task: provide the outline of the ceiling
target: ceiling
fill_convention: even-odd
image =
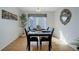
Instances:
[[[41,12],[52,12],[59,8],[60,7],[19,7],[19,9],[25,12],[38,12],[36,13]]]

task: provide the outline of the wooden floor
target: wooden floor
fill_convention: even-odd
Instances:
[[[27,43],[26,44],[27,41],[25,35],[24,35],[20,37],[13,42],[2,50],[3,51],[29,51],[26,49]],[[52,40],[52,47],[51,51],[73,51],[75,50],[66,44],[62,44],[62,42],[60,40],[53,37]],[[45,43],[42,45],[42,49],[40,50],[40,48],[38,48],[38,50],[37,49],[35,45],[31,45],[31,51],[43,51],[48,51],[48,44],[47,43],[49,42]]]

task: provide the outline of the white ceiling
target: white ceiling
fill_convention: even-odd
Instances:
[[[57,7],[20,7],[19,9],[25,12],[36,12],[38,11],[37,10],[37,9],[41,10],[39,11],[38,12],[52,12],[56,10],[57,9],[59,8]]]

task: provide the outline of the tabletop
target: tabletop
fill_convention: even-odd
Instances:
[[[32,32],[34,31],[29,31],[28,34],[30,36],[46,36],[51,35],[51,31],[36,31]]]

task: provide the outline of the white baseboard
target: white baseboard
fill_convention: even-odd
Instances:
[[[16,38],[12,40],[11,40],[0,48],[0,51],[6,47],[18,38],[21,34],[17,36],[16,37]]]
[[[75,51],[79,51],[78,50],[76,47],[78,46],[75,45],[67,44],[74,49]]]
[[[15,39],[13,40],[11,40],[2,47],[1,46],[0,51],[6,47],[15,40],[17,40]]]

